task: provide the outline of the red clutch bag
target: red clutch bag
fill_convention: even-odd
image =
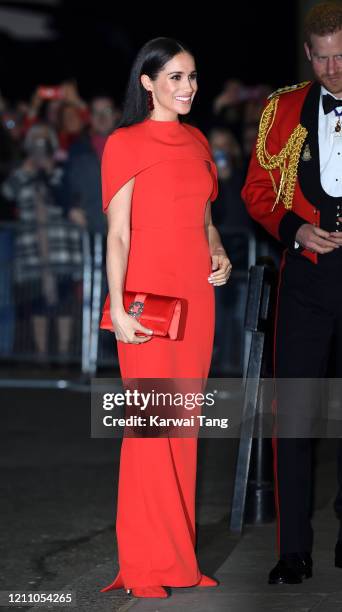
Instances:
[[[123,304],[126,312],[131,316],[135,318],[144,326],[153,330],[153,334],[159,336],[175,340],[177,337],[181,313],[181,299],[173,297],[148,293],[125,291],[123,295]],[[102,318],[100,324],[100,328],[114,331],[110,315],[110,297],[108,292],[103,308]],[[139,332],[135,335],[144,336],[147,335]]]

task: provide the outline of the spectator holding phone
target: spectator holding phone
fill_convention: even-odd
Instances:
[[[89,112],[88,105],[80,96],[77,85],[75,80],[63,81],[59,86],[46,86],[42,85],[36,88],[30,103],[25,120],[25,125],[26,131],[32,125],[43,119],[51,125],[58,133],[59,145],[62,152],[61,158],[66,158],[65,154],[71,145],[79,135],[84,127],[89,121]]]
[[[224,83],[222,92],[214,99],[213,106],[213,113],[216,126],[220,124],[221,126],[231,130],[241,143],[244,122],[251,121],[251,114],[254,118],[257,112],[257,122],[259,119],[264,100],[270,91],[269,87],[265,85],[260,85],[249,87],[245,85],[238,79],[227,79]]]

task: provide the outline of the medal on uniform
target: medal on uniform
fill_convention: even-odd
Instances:
[[[336,136],[342,136],[342,128],[341,121],[342,111],[340,112],[338,112],[335,108],[334,110],[335,116],[338,118],[334,129],[333,135]]]
[[[309,144],[306,144],[302,155],[302,160],[305,161],[309,161],[312,159]]]

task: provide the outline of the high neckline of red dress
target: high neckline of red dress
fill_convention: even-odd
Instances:
[[[181,125],[181,123],[179,120],[179,119],[167,121],[162,120],[162,121],[151,119],[153,118],[147,118],[146,121],[147,122],[150,124],[165,125]]]

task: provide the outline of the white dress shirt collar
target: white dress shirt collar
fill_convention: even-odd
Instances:
[[[335,95],[330,92],[322,85],[321,86],[321,101],[323,96],[323,95],[327,95],[327,94],[331,96],[336,99],[340,99],[342,98],[337,98]]]

